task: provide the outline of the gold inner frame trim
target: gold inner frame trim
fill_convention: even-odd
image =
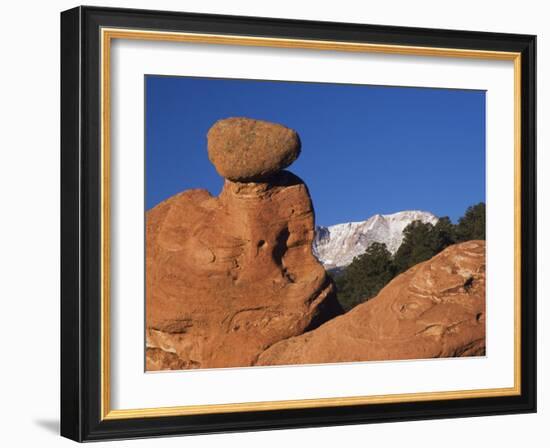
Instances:
[[[510,396],[521,394],[521,192],[521,53],[448,48],[409,46],[315,40],[272,38],[209,34],[149,31],[134,29],[101,28],[101,188],[101,282],[101,404],[100,408],[102,420],[192,415],[220,413],[311,408],[390,403]],[[265,47],[391,54],[405,55],[500,60],[514,61],[514,258],[514,387],[504,388],[413,393],[327,398],[236,403],[225,404],[125,409],[111,409],[110,372],[110,156],[110,51],[112,39],[122,39]]]

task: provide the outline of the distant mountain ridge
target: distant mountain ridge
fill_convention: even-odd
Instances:
[[[402,243],[404,229],[412,222],[417,220],[433,224],[437,223],[438,217],[429,212],[416,210],[409,210],[386,215],[376,214],[365,221],[342,223],[326,227],[317,225],[315,238],[313,242],[313,253],[326,269],[333,269],[342,268],[350,264],[356,256],[363,254],[368,247],[374,242],[385,243],[389,251],[394,254]]]

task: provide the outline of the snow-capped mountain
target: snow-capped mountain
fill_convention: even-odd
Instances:
[[[328,269],[341,268],[350,264],[355,256],[362,255],[371,243],[375,242],[385,243],[388,249],[392,254],[396,252],[403,240],[403,231],[407,225],[416,220],[428,223],[434,224],[439,220],[436,216],[429,212],[412,210],[385,215],[376,214],[365,221],[338,224],[327,227],[317,226],[315,238],[313,244],[313,253],[322,264]]]

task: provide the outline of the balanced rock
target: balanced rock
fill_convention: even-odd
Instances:
[[[300,139],[295,131],[279,124],[246,118],[228,118],[215,123],[208,132],[208,154],[218,173],[223,177],[230,180],[243,182],[250,181],[262,180],[287,167],[299,156],[301,147]]]
[[[470,241],[449,247],[431,259],[413,267],[393,280],[374,298],[312,331],[274,344],[259,356],[256,365],[277,365],[386,360],[394,360],[485,355],[485,241]]]
[[[311,330],[342,312],[332,282],[321,265],[312,254],[312,241],[314,237],[314,214],[307,187],[299,178],[285,171],[271,175],[268,181],[243,183],[226,180],[220,196],[214,197],[204,190],[189,190],[171,197],[146,213],[146,316],[147,370],[251,366],[261,353],[274,343]]]

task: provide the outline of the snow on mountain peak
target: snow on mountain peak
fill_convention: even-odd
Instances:
[[[407,225],[416,220],[428,223],[434,224],[439,220],[436,216],[429,212],[414,210],[409,210],[386,215],[377,214],[364,221],[343,223],[325,227],[317,225],[315,238],[313,244],[313,253],[327,269],[340,268],[349,265],[355,256],[361,255],[374,242],[385,243],[389,251],[394,254],[402,243],[403,237],[403,231]]]

